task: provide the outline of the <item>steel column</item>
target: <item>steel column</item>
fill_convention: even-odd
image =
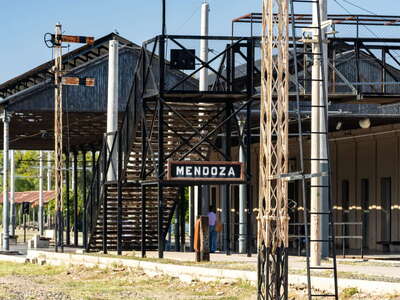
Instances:
[[[195,210],[194,191],[194,187],[192,186],[190,187],[189,188],[189,223],[190,233],[189,231],[190,239],[190,251],[193,252],[194,250],[194,232],[195,218],[196,218],[195,214]]]
[[[120,132],[118,132],[116,137],[117,137],[118,156],[117,177],[117,192],[118,196],[117,201],[117,254],[120,255],[122,254],[122,225],[123,227],[122,221],[123,223],[122,216],[122,200],[123,202],[122,195],[122,137]]]
[[[69,195],[70,191],[70,153],[66,151],[65,155],[66,165],[65,163],[66,169],[65,173],[66,175],[66,204],[67,208],[66,213],[66,244],[70,246],[70,217],[70,199]]]
[[[107,241],[108,238],[107,233],[107,210],[107,188],[108,188],[107,184],[104,184],[103,186],[104,190],[103,205],[103,239],[103,253],[106,254],[107,254],[108,250],[108,246]],[[106,172],[102,174],[104,174],[104,176],[106,176]]]
[[[231,244],[230,246],[231,241],[230,237],[231,233],[230,228],[230,201],[230,185],[226,183],[224,192],[225,194],[225,219],[226,217],[225,230],[226,233],[225,238],[226,254],[229,255],[231,254]],[[232,109],[232,103],[228,102],[226,103],[225,114],[226,118],[228,119],[225,125],[225,132],[226,136],[224,146],[224,152],[226,157],[231,161],[231,138],[232,124],[230,116]]]
[[[141,186],[142,202],[141,221],[141,257],[144,258],[146,257],[146,186],[144,185]]]
[[[165,87],[165,32],[165,0],[163,0],[163,34],[160,38],[159,47],[159,67],[160,71],[159,78],[159,87],[158,110],[158,155],[159,153],[158,162],[158,168],[157,173],[158,181],[158,254],[159,258],[163,258],[164,247],[163,224],[162,216],[163,208],[163,186],[162,182],[164,170],[164,138],[163,133],[164,118],[163,114],[164,112],[163,95]]]
[[[74,208],[74,247],[78,247],[79,240],[78,239],[79,235],[78,224],[79,220],[78,219],[78,184],[77,186],[78,178],[78,173],[77,175],[78,167],[78,154],[75,150],[73,153],[74,159],[73,165],[74,163],[73,172],[73,176],[74,182],[73,180],[74,200],[73,204]]]
[[[246,191],[247,195],[247,201],[246,206],[247,212],[246,216],[247,222],[247,244],[246,242],[247,248],[247,255],[249,258],[252,254],[252,244],[253,240],[252,235],[252,222],[251,218],[253,211],[251,187],[252,174],[251,163],[251,102],[249,101],[246,111],[246,175],[247,187]]]
[[[177,200],[177,203],[175,209],[175,224],[174,228],[175,240],[175,251],[179,252],[181,251],[180,238],[180,211],[181,201],[180,196]]]
[[[83,201],[83,245],[84,249],[87,249],[87,199],[87,182],[86,178],[87,174],[86,169],[86,150],[82,151],[82,167],[83,185],[82,189]]]
[[[158,254],[159,258],[163,258],[164,247],[163,224],[163,217],[162,219],[163,211],[163,187],[162,183],[164,168],[164,151],[163,146],[164,148],[163,133],[163,104],[161,99],[159,99],[158,116],[158,149],[159,153],[158,162],[158,178],[159,182],[158,187]]]
[[[8,183],[9,151],[9,127],[10,117],[6,110],[4,109],[2,118],[3,120],[3,179],[3,235],[2,246],[3,250],[8,251],[9,249],[9,211],[10,213],[9,204],[9,194]]]
[[[96,151],[94,150],[92,150],[92,182],[96,182],[96,187],[94,192],[93,187],[91,187],[91,197],[90,199],[91,203],[90,208],[90,212],[89,227],[92,231],[93,225],[93,211],[97,194],[98,193],[97,190],[98,178],[95,179],[95,175],[97,178],[96,169]],[[98,209],[98,205],[96,205],[96,209]],[[92,234],[92,232],[89,233]]]
[[[180,248],[182,252],[185,252],[185,244],[186,240],[185,227],[186,204],[185,193],[185,189],[186,188],[182,187],[180,189],[180,221],[180,237],[181,239],[180,244]]]

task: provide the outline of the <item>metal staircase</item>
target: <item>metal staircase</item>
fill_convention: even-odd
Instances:
[[[143,138],[142,133],[143,124],[141,120],[151,123],[153,119],[140,115],[143,111],[139,109],[143,100],[143,93],[138,89],[141,73],[141,64],[144,54],[143,50],[135,74],[135,81],[132,87],[127,107],[120,130],[115,133],[112,146],[108,146],[105,138],[104,145],[97,163],[96,173],[90,189],[86,205],[89,239],[87,251],[124,251],[141,249],[142,229],[142,192],[139,182],[142,177],[142,170],[148,172],[156,165],[158,154],[156,149],[153,156],[144,158],[141,147]],[[146,250],[157,250],[158,234],[157,222],[159,207],[158,209],[157,193],[156,189],[148,189],[146,196],[145,230]],[[162,239],[165,239],[175,208],[179,193],[178,189],[171,187],[164,190],[164,201],[162,209]],[[108,173],[111,167],[111,158],[118,152],[119,165],[116,169],[117,181],[108,181],[104,175]],[[166,140],[167,143],[172,143],[172,140]]]
[[[198,87],[194,85],[192,75],[187,75],[170,69],[168,63],[160,52],[159,56],[155,55],[156,47],[151,51],[144,47],[136,67],[135,74],[122,124],[114,136],[112,145],[107,145],[105,136],[103,149],[98,159],[96,171],[86,202],[88,242],[87,251],[104,251],[115,250],[119,252],[129,250],[153,250],[163,251],[163,245],[177,204],[182,196],[180,188],[173,184],[165,184],[168,160],[189,160],[194,161],[209,160],[210,151],[215,151],[225,158],[230,158],[215,144],[219,132],[240,110],[232,107],[232,99],[222,97],[230,94],[225,89],[221,97],[216,90],[210,93],[203,102],[196,99],[198,93]],[[251,40],[247,41],[240,40],[226,47],[222,50],[233,54],[233,44],[237,49],[243,47],[253,51]],[[115,166],[117,181],[108,182],[105,175],[111,169],[111,158],[118,155],[118,166]],[[240,100],[248,97],[247,92],[232,92]],[[172,86],[169,92],[161,93],[161,83]],[[223,88],[231,90],[233,78],[227,83],[222,83]],[[153,41],[160,44],[162,39],[158,37]],[[168,74],[173,74],[176,79],[166,78]],[[225,76],[221,75],[216,79],[221,81]],[[232,62],[222,60],[222,64]],[[232,43],[230,36],[226,41]],[[247,102],[240,107],[246,107]]]

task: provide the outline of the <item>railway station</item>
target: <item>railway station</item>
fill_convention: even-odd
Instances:
[[[43,51],[53,51],[53,59],[0,84],[0,104],[2,115],[0,142],[3,146],[3,219],[2,247],[5,253],[13,249],[14,231],[25,223],[23,203],[30,202],[29,226],[50,243],[49,252],[114,253],[119,256],[136,250],[143,257],[162,258],[196,253],[196,261],[210,260],[210,251],[222,256],[257,257],[257,299],[288,299],[288,266],[291,259],[303,259],[308,281],[307,299],[339,299],[337,258],[400,260],[400,58],[400,38],[371,36],[372,30],[396,32],[400,16],[371,14],[329,14],[326,1],[264,0],[263,11],[244,14],[231,21],[230,35],[209,35],[210,5],[205,1],[201,7],[201,35],[176,35],[167,33],[168,14],[163,0],[160,34],[138,44],[131,41],[131,37],[113,33],[97,38],[64,35],[62,24],[56,23],[54,31],[45,34]],[[33,162],[40,170],[39,191],[15,192],[15,155],[17,151],[36,151],[41,153]],[[329,273],[332,291],[316,294],[312,282],[321,269]],[[69,43],[83,44],[70,51],[65,45]],[[216,249],[209,248],[215,237]],[[210,214],[215,213],[215,220],[212,225]]]

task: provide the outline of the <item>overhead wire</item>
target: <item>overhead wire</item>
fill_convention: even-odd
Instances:
[[[348,0],[340,0],[359,9],[376,16],[380,16],[379,15],[369,10],[351,2]],[[380,39],[385,37],[379,35],[368,26],[364,24],[361,24],[367,31],[371,33],[374,37]],[[342,4],[337,1],[339,0],[334,0],[339,6],[349,14],[351,15],[355,15],[353,13]],[[396,50],[391,50],[396,53],[396,57],[400,57],[400,53]],[[388,45],[386,44],[388,43],[384,42],[385,45]]]
[[[179,26],[175,31],[177,33],[179,33],[182,29],[184,27],[189,23],[196,14],[200,11],[201,5],[197,5],[193,11],[187,19],[180,25]]]

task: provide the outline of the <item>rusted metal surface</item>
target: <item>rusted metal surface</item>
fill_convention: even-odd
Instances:
[[[332,20],[334,24],[348,25],[371,26],[400,26],[400,16],[386,15],[362,15],[350,14],[328,14],[328,20]],[[262,19],[262,13],[250,13],[243,16],[233,19],[232,22],[241,23],[261,23]],[[296,24],[312,24],[312,14],[295,14],[294,17]],[[292,18],[293,17],[289,16],[289,23],[292,23]]]
[[[95,44],[94,43],[94,37],[81,36],[65,35],[61,35],[60,37],[60,41],[62,42],[79,43],[83,43],[91,45]]]
[[[78,77],[63,77],[62,80],[62,84],[65,85],[70,85],[77,86],[81,85],[89,87],[94,87],[95,85],[95,79],[93,78],[88,78],[82,77],[84,78]]]

